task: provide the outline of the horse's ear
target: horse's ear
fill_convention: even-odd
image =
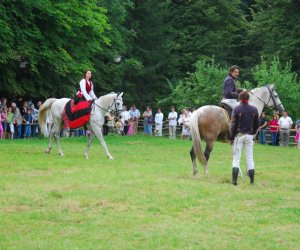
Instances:
[[[118,92],[117,97],[122,97],[123,96],[123,92],[119,93]]]
[[[275,84],[273,83],[271,84],[267,84],[267,87],[272,90],[273,89],[275,89]]]

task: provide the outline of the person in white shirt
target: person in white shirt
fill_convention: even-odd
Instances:
[[[128,131],[129,126],[130,114],[128,110],[127,112],[127,108],[126,105],[123,105],[123,110],[121,114],[122,119],[124,126],[123,135],[126,135]]]
[[[188,138],[190,135],[190,126],[189,128],[191,115],[190,112],[187,110],[185,110],[183,115],[182,118],[182,128],[181,139]]]
[[[177,117],[177,111],[176,113],[175,108],[173,105],[171,108],[171,111],[168,116],[169,124],[169,138],[172,139],[176,139],[176,133]]]
[[[130,116],[131,119],[132,117],[133,121],[133,134],[136,135],[137,133],[138,124],[138,120],[140,116],[140,111],[135,107],[137,106],[133,105],[132,106],[129,112]]]
[[[289,144],[290,130],[292,126],[293,122],[291,118],[288,115],[286,111],[283,111],[283,116],[279,119],[278,124],[279,122],[280,140],[280,146],[288,146]]]
[[[162,136],[162,132],[163,120],[164,116],[163,113],[162,113],[160,108],[158,108],[158,111],[155,116],[155,135],[158,136]]]
[[[92,72],[88,70],[88,71],[85,72],[83,78],[80,82],[80,84],[79,82],[80,88],[77,93],[75,99],[75,104],[77,104],[81,101],[85,100],[90,101],[95,101],[97,98],[95,94],[94,93],[93,89],[92,76]]]

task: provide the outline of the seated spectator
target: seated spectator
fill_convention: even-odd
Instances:
[[[275,114],[273,114],[273,117],[269,124],[270,131],[271,137],[271,142],[273,146],[277,145],[277,137],[279,129],[279,123],[278,125],[277,115]]]
[[[116,123],[115,124],[116,131],[118,135],[122,135],[123,133],[123,125],[121,121],[121,119],[118,119]]]
[[[112,132],[114,130],[115,124],[115,117],[113,112],[112,112],[107,116],[107,120],[108,132]]]
[[[126,135],[128,131],[129,125],[130,114],[128,110],[127,112],[127,108],[126,105],[123,105],[123,110],[121,114],[122,118],[122,123],[124,124],[123,135]]]

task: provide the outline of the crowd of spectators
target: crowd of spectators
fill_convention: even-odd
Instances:
[[[15,139],[21,139],[19,138],[29,139],[33,137],[36,137],[39,132],[38,123],[38,110],[42,103],[38,101],[35,106],[31,100],[23,100],[21,97],[8,103],[7,98],[1,98],[0,105],[0,138],[2,139],[6,138]]]
[[[262,144],[266,144],[266,133],[268,127],[271,137],[271,142],[270,144],[274,146],[278,145],[283,147],[287,147],[290,143],[290,139],[291,131],[293,123],[292,119],[289,117],[287,112],[283,111],[282,115],[280,118],[278,112],[274,112],[270,121],[269,122],[267,118],[265,112],[262,112],[260,119],[259,137],[261,145]],[[299,139],[300,135],[300,120],[297,120],[295,124],[295,128],[296,132],[295,139],[296,144],[298,144],[298,148],[300,148],[300,143]]]
[[[178,116],[174,106],[172,106],[166,118],[160,108],[156,109],[156,114],[154,115],[150,106],[147,106],[143,114],[134,104],[128,110],[126,105],[123,105],[123,110],[117,118],[114,113],[110,113],[105,116],[105,121],[103,127],[103,134],[116,133],[119,135],[128,136],[136,135],[138,130],[140,120],[143,124],[143,131],[145,135],[154,135],[158,137],[163,136],[163,129],[168,129],[169,139],[176,139],[177,129],[181,129],[181,139],[190,138],[190,131],[189,126],[192,110],[184,108]],[[39,108],[43,102],[37,100],[36,105],[30,100],[23,100],[21,97],[8,103],[7,98],[2,98],[0,104],[0,139],[8,138],[11,139],[21,139],[19,138],[29,139],[40,134],[38,123],[38,118]],[[292,119],[288,115],[285,110],[280,118],[279,113],[275,112],[269,122],[265,112],[262,112],[260,119],[260,127],[258,137],[261,144],[267,144],[266,136],[268,130],[271,137],[271,145],[278,145],[285,147],[289,145],[290,141],[290,133],[293,123]],[[296,120],[295,127],[296,132],[295,141],[300,149],[300,120]],[[89,131],[85,131],[84,128],[79,128],[72,131],[72,136],[83,136]]]

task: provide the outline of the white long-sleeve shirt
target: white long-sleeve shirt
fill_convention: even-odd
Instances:
[[[175,112],[170,112],[168,116],[169,121],[169,125],[172,126],[176,126],[177,124],[177,112],[173,111]]]
[[[130,115],[129,111],[125,110],[127,111],[122,111],[121,115],[122,119],[123,117],[125,121],[129,121],[130,117]]]
[[[155,118],[155,123],[158,124],[163,124],[163,120],[164,116],[163,113],[156,113]]]
[[[91,90],[89,94],[87,93],[86,88],[86,80],[84,79],[82,79],[79,84],[80,86],[80,90],[83,95],[87,101],[89,101],[93,99],[97,99],[96,95],[94,93],[93,89],[93,85],[91,82]]]

